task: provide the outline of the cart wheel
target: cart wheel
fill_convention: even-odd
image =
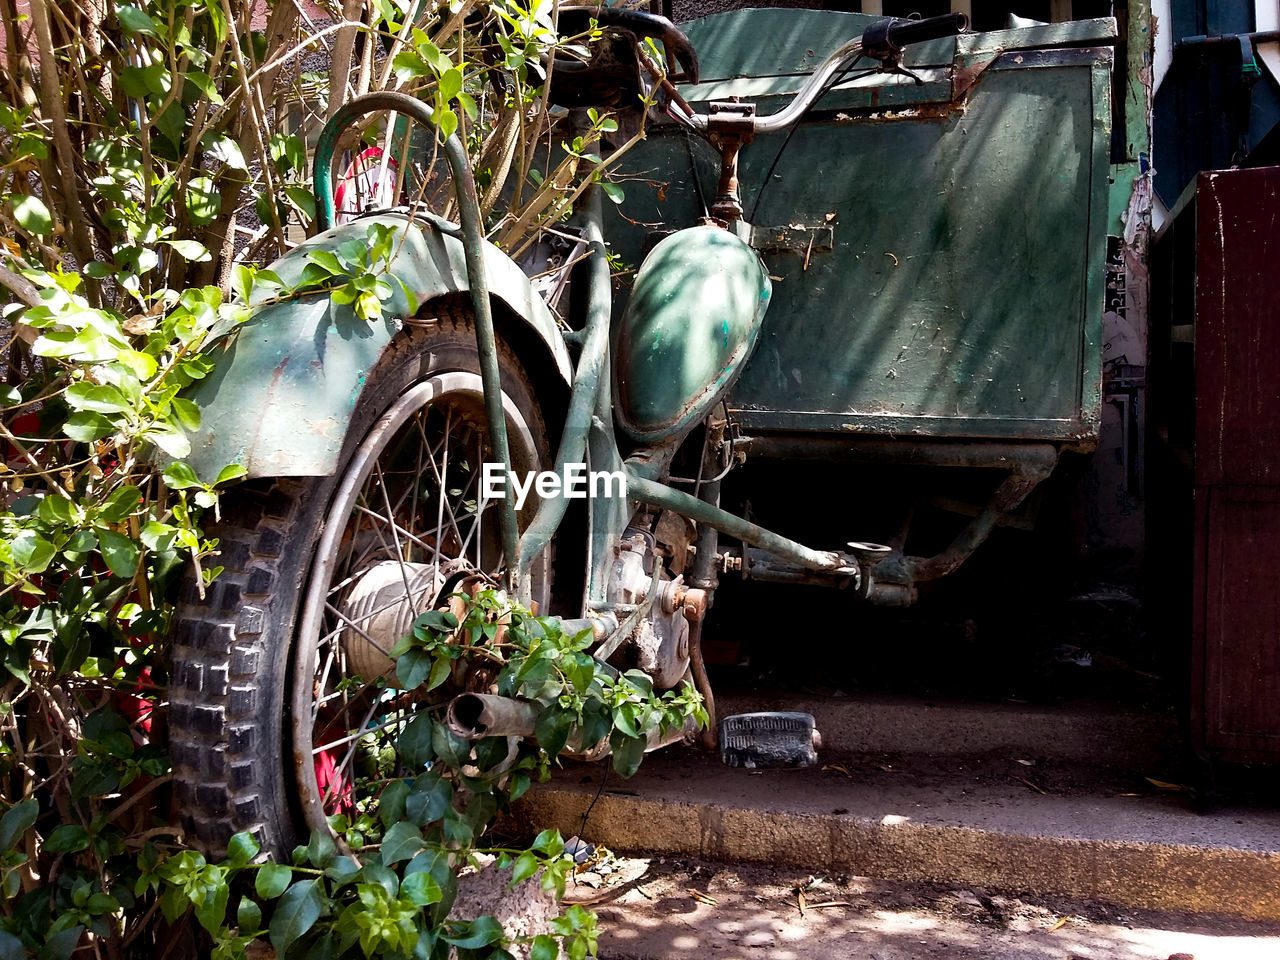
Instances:
[[[178,797],[195,837],[217,852],[235,832],[252,831],[265,849],[281,856],[336,814],[358,812],[389,777],[404,774],[394,753],[395,734],[416,711],[436,707],[397,689],[386,645],[407,634],[415,615],[438,606],[465,579],[495,574],[502,564],[498,501],[482,501],[479,476],[488,452],[487,427],[472,318],[441,311],[435,319],[407,326],[370,375],[358,402],[337,471],[332,476],[252,481],[223,494],[221,524],[209,532],[219,539],[223,572],[200,600],[192,576],[179,609],[170,688],[171,746]],[[513,470],[538,470],[550,461],[545,427],[528,380],[509,350],[499,349]],[[534,597],[546,608],[551,566],[544,555],[532,569]],[[526,525],[536,507],[531,497],[518,519]]]
[[[394,207],[397,201],[395,187],[397,176],[397,164],[394,157],[385,156],[382,147],[371,147],[365,149],[354,158],[344,172],[335,190],[334,199],[338,223],[346,223],[369,211]]]

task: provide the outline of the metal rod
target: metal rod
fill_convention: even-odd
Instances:
[[[1196,46],[1237,43],[1243,38],[1251,40],[1256,44],[1280,41],[1280,31],[1270,30],[1217,35],[1198,35],[1182,38],[1174,43],[1175,50],[1185,46]]]
[[[697,522],[707,524],[726,534],[753,545],[762,547],[777,555],[809,569],[832,570],[846,566],[845,560],[837,553],[829,551],[817,551],[759,526],[685,493],[635,474],[631,461],[626,462],[628,496],[643,503],[672,510]]]
[[[602,216],[600,190],[591,187],[586,193],[585,220],[585,235],[590,255],[584,268],[587,272],[590,293],[586,322],[582,335],[583,344],[576,370],[564,428],[556,459],[555,470],[558,475],[564,476],[566,464],[584,462],[592,414],[601,378],[606,367],[612,302],[609,270],[601,226]],[[525,573],[548,543],[563,519],[569,503],[568,497],[543,499],[533,520],[520,539],[517,568],[521,583],[520,601],[528,603]]]
[[[689,643],[690,671],[693,676],[695,687],[702,696],[708,719],[707,725],[702,732],[700,738],[705,749],[715,751],[718,747],[718,730],[714,695],[706,669],[701,646],[701,640],[703,617],[698,617],[689,623]]]
[[[444,140],[443,150],[452,175],[459,208],[470,294],[475,316],[476,334],[490,445],[490,456],[509,474],[511,463],[502,398],[500,371],[494,326],[484,261],[486,244],[474,180],[464,148],[455,134]],[[381,110],[395,111],[434,128],[434,113],[428,105],[407,94],[383,91],[354,99],[339,109],[322,130],[315,156],[314,180],[317,203],[317,226],[324,231],[332,225],[334,209],[331,176],[332,158],[339,136],[358,117]],[[518,589],[518,531],[514,503],[510,497],[504,497],[500,509],[500,524],[508,588]]]

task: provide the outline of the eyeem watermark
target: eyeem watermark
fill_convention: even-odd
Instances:
[[[487,499],[505,498],[514,492],[516,510],[522,508],[530,491],[534,490],[541,499],[562,498],[572,499],[625,497],[627,488],[626,475],[621,471],[588,471],[584,463],[566,464],[561,475],[553,471],[528,471],[521,475],[505,469],[501,463],[485,462],[482,466],[482,498]]]

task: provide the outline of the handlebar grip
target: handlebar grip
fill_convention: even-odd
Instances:
[[[950,13],[940,16],[918,20],[892,18],[874,23],[864,31],[862,39],[862,53],[866,56],[882,60],[894,58],[906,45],[958,35],[968,27],[968,17],[962,13]]]

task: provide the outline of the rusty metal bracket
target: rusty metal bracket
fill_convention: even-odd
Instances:
[[[707,122],[707,137],[721,153],[721,166],[718,190],[710,211],[712,218],[725,226],[742,218],[743,209],[739,193],[738,170],[738,157],[741,147],[751,142],[755,135],[755,104],[733,101],[715,101],[710,104]]]
[[[986,50],[966,55],[958,55],[953,66],[951,98],[953,102],[965,96],[990,66],[996,62],[1004,52],[1004,48],[998,47],[991,50]]]
[[[829,225],[808,226],[800,224],[791,224],[773,227],[751,226],[749,245],[759,253],[795,253],[803,255],[830,252],[834,249],[834,228]]]

